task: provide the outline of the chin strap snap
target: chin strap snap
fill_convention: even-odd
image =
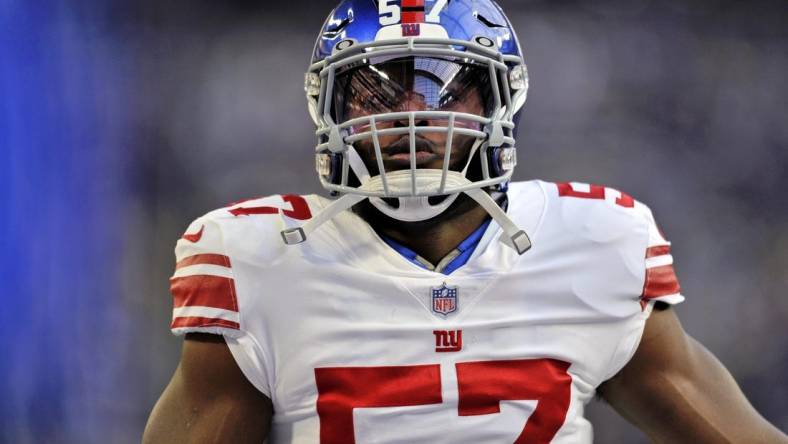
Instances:
[[[506,238],[501,237],[505,244],[515,249],[521,255],[529,250],[532,246],[531,240],[525,231],[520,229],[508,216],[488,193],[480,189],[465,190],[464,193],[473,199],[488,212],[493,219],[499,224],[504,231]]]
[[[282,231],[281,234],[285,244],[290,245],[298,244],[304,242],[308,236],[324,223],[333,218],[340,213],[350,208],[357,203],[367,198],[367,196],[346,194],[337,200],[333,202],[321,211],[317,213],[314,217],[299,227],[290,228]]]

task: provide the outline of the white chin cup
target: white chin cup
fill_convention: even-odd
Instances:
[[[437,216],[447,209],[457,198],[459,194],[452,194],[438,204],[434,205],[429,203],[429,197],[424,196],[420,197],[409,197],[391,198],[399,200],[399,207],[394,207],[381,198],[369,198],[370,202],[380,211],[384,214],[399,221],[407,222],[411,222],[427,220]]]
[[[376,176],[369,179],[361,188],[367,191],[384,192],[388,195],[400,195],[390,199],[398,199],[399,206],[392,206],[381,197],[370,197],[370,202],[382,213],[397,220],[408,222],[423,221],[437,216],[446,210],[457,198],[460,194],[450,191],[472,183],[461,173],[452,171],[447,171],[444,191],[449,191],[441,193],[441,182],[444,170],[434,169],[415,170],[415,177],[411,174],[411,170],[402,170],[385,174],[385,188],[382,176]],[[433,205],[429,201],[429,196],[448,195],[441,202]]]

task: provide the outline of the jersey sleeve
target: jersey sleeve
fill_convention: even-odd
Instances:
[[[610,379],[620,372],[633,357],[639,346],[647,320],[650,316],[656,302],[661,302],[674,305],[684,301],[679,282],[674,269],[671,245],[659,228],[649,207],[642,203],[633,199],[632,204],[633,208],[640,220],[642,229],[637,230],[638,234],[638,250],[632,253],[637,253],[638,259],[638,268],[641,273],[642,285],[639,296],[640,312],[630,318],[620,336],[620,341],[603,381]],[[633,302],[638,298],[635,287],[629,300]],[[637,309],[633,306],[633,312]]]
[[[175,271],[170,280],[170,291],[173,298],[173,313],[171,329],[174,334],[179,335],[194,332],[220,334],[233,338],[240,337],[241,322],[231,259],[225,251],[220,225],[203,215],[192,223],[178,242],[175,249],[176,259]]]
[[[681,288],[674,267],[671,245],[657,225],[651,210],[646,206],[638,202],[636,206],[648,223],[648,240],[645,255],[645,273],[643,289],[641,296],[641,305],[645,307],[648,303],[661,302],[672,305],[680,303],[685,299],[681,292]]]

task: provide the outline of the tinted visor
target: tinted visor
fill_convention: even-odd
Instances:
[[[438,111],[467,113],[489,118],[494,110],[495,100],[490,80],[489,66],[464,61],[441,58],[411,56],[372,63],[348,68],[338,73],[334,84],[332,108],[333,116],[339,124],[355,118],[385,113],[415,111]]]

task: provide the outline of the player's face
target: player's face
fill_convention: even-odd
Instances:
[[[335,99],[339,106],[337,112],[338,121],[342,122],[361,117],[396,112],[423,111],[446,111],[487,117],[491,110],[492,92],[484,89],[489,89],[488,70],[480,66],[441,59],[412,57],[354,68],[338,76]],[[419,132],[415,134],[416,162],[417,168],[439,169],[443,167],[447,146],[448,132],[439,130],[449,127],[447,118],[424,118],[413,121],[416,127],[436,127],[438,131]],[[411,124],[407,117],[399,120],[376,121],[376,129],[383,132],[379,136],[383,165],[387,172],[411,168],[411,137],[408,133],[386,134],[385,130],[393,128],[406,128]],[[449,165],[451,170],[462,170],[476,138],[469,135],[462,135],[455,132],[452,136]],[[366,137],[354,143],[372,175],[378,174],[378,163],[373,137]],[[481,131],[481,124],[466,119],[456,118],[453,127]],[[358,134],[371,131],[371,122],[365,120],[351,128],[351,134]]]

